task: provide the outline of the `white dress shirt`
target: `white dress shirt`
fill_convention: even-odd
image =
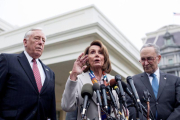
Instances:
[[[153,73],[155,74],[158,81],[158,85],[160,80],[160,75],[159,68]],[[151,75],[147,73],[149,79],[152,86],[152,82],[153,78],[154,77],[150,76]]]
[[[44,70],[41,64],[38,59],[36,59],[37,65],[40,73],[42,86],[43,86],[45,79],[46,75],[45,77],[45,74]],[[32,61],[33,59],[25,50],[24,53],[26,57],[27,58],[30,65],[33,70],[33,62]]]

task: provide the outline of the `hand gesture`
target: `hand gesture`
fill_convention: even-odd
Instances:
[[[83,71],[87,66],[85,64],[88,59],[88,55],[85,55],[85,57],[83,52],[77,59],[74,63],[72,71],[70,75],[70,79],[75,81],[77,77],[77,75],[81,74]]]

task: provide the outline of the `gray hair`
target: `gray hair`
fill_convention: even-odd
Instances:
[[[27,39],[28,40],[30,35],[32,34],[32,31],[43,31],[42,28],[33,28],[29,30],[25,33],[24,39]],[[46,40],[46,35],[45,38]]]
[[[160,50],[159,46],[155,45],[157,44],[150,43],[146,43],[148,44],[144,44],[140,50],[140,53],[142,49],[148,47],[153,47],[154,48],[157,55],[160,55]]]

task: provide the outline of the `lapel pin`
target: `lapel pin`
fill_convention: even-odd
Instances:
[[[166,77],[163,78],[166,80]]]
[[[46,67],[46,71],[50,71],[47,69]]]

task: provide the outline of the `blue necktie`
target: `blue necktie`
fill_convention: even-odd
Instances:
[[[154,94],[157,99],[158,90],[159,86],[158,81],[155,74],[154,73],[149,75],[153,77],[152,82],[152,86],[154,93]]]

